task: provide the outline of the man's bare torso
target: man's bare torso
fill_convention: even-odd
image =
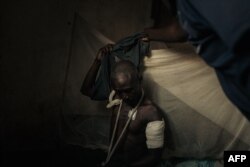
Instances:
[[[116,150],[117,155],[118,154],[123,154],[129,161],[133,161],[139,158],[144,156],[147,152],[146,140],[145,131],[147,124],[150,120],[151,118],[158,117],[160,118],[160,115],[153,104],[148,100],[144,100],[140,106],[138,107],[136,115],[135,120],[131,120],[131,121],[120,142]],[[116,133],[114,142],[115,141],[116,142],[121,133],[124,128],[127,121],[129,119],[128,114],[132,107],[128,105],[125,103],[123,103],[121,110]],[[117,113],[119,107],[117,106],[116,106],[112,114],[111,121],[111,132],[113,132],[113,130]]]

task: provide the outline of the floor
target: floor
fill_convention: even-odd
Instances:
[[[105,158],[106,154],[103,151],[99,150],[84,149],[80,147],[76,146],[68,146],[60,150],[54,151],[55,150],[40,151],[34,150],[36,151],[23,151],[9,152],[1,153],[0,160],[0,166],[3,167],[25,166],[40,167],[54,167],[58,166],[73,167],[94,167],[101,163]]]

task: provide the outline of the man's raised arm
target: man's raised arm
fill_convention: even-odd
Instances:
[[[96,77],[102,61],[103,57],[109,54],[113,47],[113,45],[112,44],[108,44],[102,48],[100,48],[93,63],[87,73],[83,82],[81,89],[81,93],[91,98],[93,97],[94,86],[95,84]]]
[[[165,25],[160,27],[145,28],[144,31],[148,36],[149,40],[154,41],[174,42],[185,42],[187,39],[187,34],[182,28],[177,18],[173,18],[172,21]]]

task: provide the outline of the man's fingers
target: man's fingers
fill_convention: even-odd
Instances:
[[[113,48],[113,45],[110,44],[108,47],[108,51],[111,52]]]
[[[144,42],[149,42],[149,40],[148,36],[144,36],[146,37],[142,37],[141,40]]]
[[[101,50],[102,54],[106,54],[107,52],[107,47],[105,47],[101,48]]]
[[[108,44],[103,48],[105,48],[105,52],[108,53],[110,53],[111,52],[113,48],[113,44]]]
[[[100,59],[104,58],[102,57],[105,56],[111,52],[113,48],[113,44],[108,44],[103,47],[99,49],[99,54],[98,52],[99,57],[98,55],[99,59]]]

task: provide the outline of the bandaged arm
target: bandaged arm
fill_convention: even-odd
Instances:
[[[146,132],[146,140],[147,148],[149,149],[162,148],[164,144],[164,136],[165,124],[164,120],[160,120],[162,121],[154,121],[150,122],[147,124],[145,134]]]
[[[155,121],[152,121],[147,124],[145,132],[146,134],[146,144],[148,148],[148,154],[143,157],[139,160],[138,160],[129,166],[133,167],[151,167],[157,164],[157,162],[159,162],[161,158],[161,154],[164,143],[164,134],[165,124],[164,120],[161,121],[159,120]]]

